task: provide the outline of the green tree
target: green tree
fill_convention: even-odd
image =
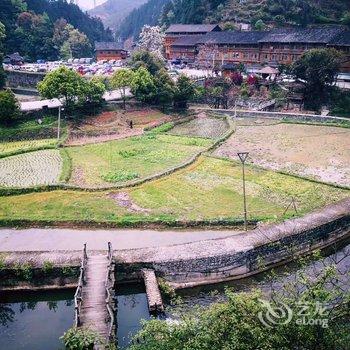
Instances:
[[[120,69],[115,72],[111,78],[110,84],[112,88],[118,89],[120,91],[123,102],[123,108],[126,109],[126,95],[127,89],[129,89],[130,88],[134,78],[134,73],[132,70],[128,69]]]
[[[344,13],[341,19],[341,23],[345,25],[349,25],[350,27],[350,11],[348,11]]]
[[[103,101],[103,95],[106,90],[103,82],[100,78],[96,77],[93,77],[90,81],[86,80],[82,80],[85,82],[82,85],[82,94],[81,92],[80,97],[82,100],[84,105],[101,105]]]
[[[79,74],[74,71],[63,66],[47,74],[43,80],[38,84],[38,88],[39,92],[42,97],[50,99],[55,98],[61,99],[67,108],[72,108],[76,102],[76,98],[84,94],[84,83],[83,79]]]
[[[72,59],[73,58],[73,54],[70,43],[68,40],[61,45],[59,53],[60,58],[64,60]]]
[[[5,80],[6,76],[3,67],[3,43],[6,37],[6,34],[5,27],[0,21],[0,91],[5,85]]]
[[[20,117],[20,111],[19,104],[14,94],[10,89],[8,89],[0,91],[0,123],[6,125],[10,124]]]
[[[80,32],[80,31],[69,25],[69,35],[68,42],[70,46],[72,54],[74,58],[89,57],[91,54],[91,45],[88,38],[85,34]]]
[[[137,100],[147,103],[151,103],[155,101],[156,93],[156,87],[152,76],[148,70],[144,67],[140,67],[135,71],[132,82],[131,87],[131,91]]]
[[[173,100],[174,94],[175,85],[173,81],[165,69],[161,69],[155,76],[154,81],[155,81],[156,89],[157,103],[158,103],[163,106],[163,110],[165,109],[165,105],[169,104]]]
[[[53,59],[57,57],[57,51],[52,40],[53,30],[53,25],[50,19],[46,13],[42,15],[38,15],[31,12],[23,12],[18,16],[17,23],[17,27],[14,33],[19,44],[20,45],[19,50],[27,59],[32,60],[47,58],[49,59]]]
[[[151,74],[151,75],[155,75],[158,71],[164,68],[164,63],[158,58],[150,52],[146,50],[139,50],[134,53],[132,57],[131,63],[134,70],[136,70],[141,67],[143,67],[147,69]]]
[[[276,15],[274,18],[275,23],[279,26],[284,26],[286,22],[286,18],[282,15]]]
[[[195,91],[196,93],[195,87],[191,80],[187,76],[183,75],[180,75],[176,83],[174,94],[174,103],[175,107],[180,108],[187,108],[187,104],[189,100],[191,100],[195,95]]]
[[[340,68],[341,58],[341,54],[336,49],[314,49],[304,53],[292,66],[291,70],[293,75],[298,79],[305,82],[304,93],[304,98],[305,106],[316,111],[320,111],[322,104],[326,102]]]
[[[267,27],[265,23],[260,19],[258,20],[257,20],[254,26],[255,29],[259,31],[265,30]]]
[[[331,109],[331,113],[332,115],[336,115],[342,117],[349,117],[350,115],[350,92],[345,90],[342,90],[338,88],[335,88],[331,95],[330,105]]]

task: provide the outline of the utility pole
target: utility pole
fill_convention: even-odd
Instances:
[[[57,135],[57,139],[58,143],[60,139],[60,135],[61,121],[61,111],[63,111],[64,110],[61,105],[58,108],[58,124]]]
[[[242,164],[242,174],[243,188],[243,192],[244,210],[244,230],[247,231],[247,213],[246,198],[245,179],[245,163],[247,158],[249,154],[249,152],[238,152],[237,154]]]

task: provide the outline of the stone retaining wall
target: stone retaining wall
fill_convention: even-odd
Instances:
[[[246,232],[234,233],[230,237],[169,246],[114,251],[114,258],[116,262],[116,277],[117,283],[142,279],[141,270],[145,268],[154,269],[157,275],[164,278],[175,288],[184,288],[242,278],[259,273],[276,265],[292,260],[298,255],[306,255],[317,249],[324,248],[334,243],[350,238],[350,198],[299,218],[288,220],[278,224],[269,225]],[[15,252],[1,253],[1,260],[5,267],[2,272],[6,274],[11,270],[27,264],[37,269],[42,269],[45,262],[50,261],[56,267],[78,267],[80,263],[81,251],[67,252]],[[7,286],[3,277],[0,286],[0,290]]]
[[[293,259],[296,255],[309,253],[313,250],[325,247],[335,242],[348,238],[350,234],[350,199],[328,206],[321,210],[296,219],[288,220],[282,223],[268,226],[232,236],[227,238],[166,247],[119,251],[116,255],[118,263],[116,268],[121,274],[120,278],[135,278],[137,269],[141,267],[153,268],[159,276],[163,277],[176,288],[183,288],[241,278],[258,273],[275,265]]]
[[[333,116],[328,116],[308,114],[280,113],[282,112],[255,111],[237,110],[237,117],[250,118],[277,119],[289,121],[300,122],[306,122],[329,123],[336,123],[340,124],[345,123],[347,124],[350,123],[350,118],[345,118]],[[201,108],[199,107],[195,109],[209,111],[215,113],[228,115],[233,116],[236,114],[235,110],[229,109],[230,110],[220,109],[213,109]]]
[[[7,86],[14,88],[22,87],[23,88],[36,88],[37,84],[44,79],[45,75],[45,73],[26,72],[20,71],[6,71],[6,76]]]

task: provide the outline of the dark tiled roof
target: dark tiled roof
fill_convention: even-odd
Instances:
[[[167,34],[172,33],[205,33],[210,32],[214,30],[221,30],[221,28],[216,24],[172,24],[166,31]]]
[[[340,26],[330,26],[324,25],[324,26],[304,28],[283,28],[274,30],[267,32],[265,36],[258,41],[264,43],[321,43],[325,44],[329,43],[332,39],[340,33],[344,31],[344,27]]]
[[[232,44],[257,44],[260,39],[266,34],[266,32],[256,31],[243,32],[235,31],[229,31],[225,32],[214,32],[208,33],[204,35],[195,35],[181,36],[171,45],[176,46],[191,46],[208,43],[213,44],[221,45]]]
[[[265,36],[267,32],[259,31],[248,31],[244,32],[236,31],[228,31],[224,32],[214,32],[206,34],[206,41],[215,44],[223,44],[221,45],[230,44],[257,44],[259,40]]]
[[[95,50],[123,50],[122,44],[121,43],[113,42],[95,42]]]
[[[335,26],[325,25],[323,26],[304,28],[282,28],[269,31],[249,31],[245,32],[235,31],[210,32],[202,35],[187,35],[181,36],[171,45],[176,46],[193,46],[201,44],[210,43],[220,45],[224,45],[270,43],[315,43],[339,46],[350,46],[350,31],[342,26]]]
[[[5,56],[5,58],[9,58],[10,60],[19,61],[23,61],[23,57],[17,52],[16,53],[10,54]]]
[[[350,46],[350,30],[346,30],[348,31],[344,31],[336,36],[329,44],[329,45],[333,46]]]
[[[173,46],[195,46],[195,45],[203,43],[205,40],[206,35],[202,35],[193,35],[181,36],[174,41],[172,45]]]

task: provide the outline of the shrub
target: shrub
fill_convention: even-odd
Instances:
[[[174,127],[174,123],[172,122],[167,122],[169,123],[165,123],[155,128],[150,131],[151,134],[155,134],[164,133],[170,130]]]
[[[69,266],[66,266],[62,268],[62,275],[65,277],[75,277],[76,275],[75,269]]]
[[[130,149],[132,150],[122,150],[117,153],[124,158],[130,158],[140,154],[144,153],[144,150],[140,149],[142,150],[134,149]]]
[[[17,263],[15,266],[15,270],[17,277],[24,280],[29,281],[32,279],[33,275],[33,270],[32,266],[28,263],[24,263],[24,264]]]
[[[95,332],[87,328],[77,328],[73,327],[66,332],[64,334],[61,338],[67,350],[86,350],[93,349],[95,344],[101,343],[99,335]]]
[[[3,124],[9,124],[19,118],[20,114],[20,110],[18,102],[14,94],[11,90],[7,89],[3,91],[0,91],[0,123]]]
[[[46,274],[48,274],[52,272],[54,266],[52,262],[48,261],[44,261],[43,266],[43,272]]]
[[[118,172],[110,172],[104,175],[102,175],[103,180],[113,183],[118,182],[122,182],[129,181],[134,179],[139,178],[139,174],[135,172],[125,171],[127,170],[122,170]]]
[[[4,269],[6,265],[4,257],[0,255],[0,271]]]

